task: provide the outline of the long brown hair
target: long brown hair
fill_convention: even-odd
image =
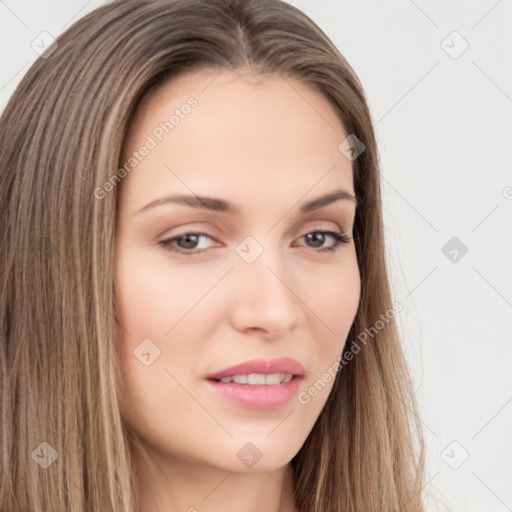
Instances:
[[[364,151],[352,162],[355,192],[359,202],[353,231],[362,286],[359,309],[347,341],[344,358],[329,398],[306,441],[292,461],[296,505],[302,512],[423,511],[424,445],[411,381],[399,339],[395,318],[386,314],[393,308],[384,250],[378,154],[371,117],[361,84],[350,65],[324,33],[303,12],[280,0],[117,0],[83,17],[57,39],[57,44],[35,62],[18,85],[0,119],[1,323],[0,327],[1,415],[0,508],[1,512],[34,511],[86,512],[91,510],[136,512],[137,506],[129,445],[117,398],[117,386],[121,379],[114,343],[117,332],[113,277],[117,187],[99,199],[95,193],[119,170],[123,142],[135,108],[152,87],[182,72],[203,67],[236,69],[247,66],[260,73],[274,73],[298,79],[323,94],[337,112],[347,133],[355,135],[364,145]],[[363,346],[355,354],[353,342],[370,331]]]

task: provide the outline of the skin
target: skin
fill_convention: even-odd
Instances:
[[[360,278],[354,241],[339,244],[335,252],[319,252],[337,243],[328,234],[317,243],[304,235],[328,229],[351,236],[357,207],[352,200],[340,200],[306,215],[298,212],[303,203],[340,188],[354,195],[351,163],[337,148],[348,135],[332,107],[322,95],[300,82],[277,75],[256,75],[248,69],[234,71],[203,69],[177,77],[154,90],[142,101],[130,126],[123,153],[123,162],[144,144],[149,133],[193,95],[199,104],[136,165],[120,184],[115,259],[115,295],[119,325],[118,354],[123,377],[119,389],[123,419],[140,442],[132,447],[142,512],[173,511],[223,512],[236,509],[248,512],[291,512],[297,510],[293,502],[291,459],[297,454],[315,423],[331,391],[333,379],[306,405],[295,398],[277,409],[261,410],[237,405],[207,388],[204,378],[209,374],[250,359],[288,357],[298,360],[307,372],[300,389],[305,392],[341,355],[360,300]],[[180,193],[223,198],[241,209],[238,216],[169,203],[137,213],[140,208],[158,198]],[[173,246],[197,254],[187,257],[157,244],[161,240],[197,231],[206,231],[210,237],[174,241]],[[264,250],[250,265],[235,250],[247,236],[252,236]],[[242,464],[236,454],[249,441],[263,454],[251,469]],[[147,338],[161,351],[147,367],[133,352]]]

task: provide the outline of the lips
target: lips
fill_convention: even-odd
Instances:
[[[270,410],[282,407],[289,403],[299,393],[303,380],[298,376],[293,376],[292,380],[275,385],[253,385],[233,383],[225,383],[215,380],[205,380],[205,384],[210,391],[215,392],[210,396],[214,400],[221,400],[223,404],[227,401],[236,407],[242,407],[250,409],[263,410]]]
[[[232,377],[236,375],[262,374],[269,375],[277,373],[290,374],[298,377],[303,378],[305,374],[305,368],[297,361],[290,358],[282,358],[278,359],[270,360],[259,359],[248,361],[229,367],[207,376],[206,378],[210,380],[219,380],[225,377]]]

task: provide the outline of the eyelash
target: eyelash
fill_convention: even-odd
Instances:
[[[208,233],[200,231],[201,232],[185,232],[168,239],[163,240],[158,242],[165,250],[181,254],[188,257],[193,256],[205,251],[205,249],[194,252],[176,248],[172,243],[188,235],[203,236],[213,239]],[[314,230],[304,234],[301,238],[313,233],[319,233],[330,236],[335,239],[336,243],[333,247],[329,247],[315,251],[316,252],[334,252],[340,249],[342,243],[349,243],[352,237],[350,237],[341,232],[330,231],[326,230]]]

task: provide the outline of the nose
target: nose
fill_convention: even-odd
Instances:
[[[267,248],[253,263],[248,263],[242,259],[237,262],[231,276],[234,292],[230,300],[231,310],[231,318],[234,328],[240,331],[254,331],[263,332],[267,339],[276,339],[289,336],[290,332],[302,323],[305,319],[305,305],[300,296],[299,283],[294,280],[290,271],[283,259],[282,255],[273,256]]]

